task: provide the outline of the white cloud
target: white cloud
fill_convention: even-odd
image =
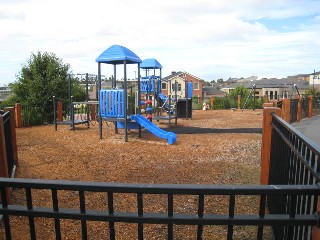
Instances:
[[[94,73],[98,70],[95,59],[100,53],[113,44],[119,44],[127,47],[137,54],[142,59],[154,57],[164,66],[163,75],[169,74],[173,70],[183,70],[205,79],[210,80],[218,78],[236,77],[254,75],[283,76],[309,72],[316,68],[317,58],[313,54],[319,47],[319,28],[320,22],[316,12],[320,5],[317,1],[285,0],[279,1],[273,0],[269,1],[245,0],[233,1],[229,0],[219,1],[203,0],[197,1],[189,0],[163,1],[147,0],[136,1],[128,0],[113,0],[109,1],[97,0],[88,1],[80,0],[48,0],[10,1],[0,1],[0,54],[1,71],[0,82],[12,82],[31,52],[42,51],[53,52],[65,62],[70,64],[73,71]],[[315,16],[313,21],[306,23],[302,22],[294,31],[283,33],[270,30],[258,21],[263,18],[276,19],[300,16]],[[130,75],[134,75],[134,70],[130,70]]]

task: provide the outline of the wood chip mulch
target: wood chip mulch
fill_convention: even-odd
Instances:
[[[78,125],[75,131],[70,130],[69,126],[59,125],[56,132],[53,125],[28,127],[17,129],[19,165],[15,176],[20,178],[74,180],[103,182],[173,184],[259,184],[260,172],[262,110],[223,110],[205,111],[193,111],[193,119],[178,119],[178,124],[169,126],[167,122],[153,122],[159,126],[177,134],[177,142],[169,146],[165,140],[157,137],[145,130],[142,131],[142,138],[138,137],[136,130],[129,130],[129,141],[125,143],[123,130],[119,129],[119,134],[114,133],[113,123],[103,123],[103,139],[99,140],[98,123],[92,122],[89,129],[84,125]],[[28,219],[23,217],[11,217],[12,239],[29,239]],[[64,239],[81,239],[81,227],[79,222],[72,220],[61,220],[62,235]],[[55,239],[54,230],[54,222],[50,219],[36,219],[36,228],[38,239]],[[177,196],[175,212],[197,212],[197,198],[192,196]],[[88,222],[89,239],[109,239],[108,223]],[[137,226],[133,224],[124,224],[116,223],[116,239],[137,239]],[[228,199],[221,197],[207,197],[206,202],[207,211],[228,212]],[[144,239],[166,239],[166,225],[146,225],[144,229]],[[196,239],[196,226],[174,226],[175,239]],[[93,193],[85,199],[89,209],[105,209],[107,199],[101,194]],[[226,227],[204,227],[203,239],[225,239]],[[79,200],[76,193],[67,192],[59,194],[59,202],[65,207],[78,208]],[[146,196],[145,202],[146,208],[166,211],[166,203],[164,198],[152,196]],[[239,198],[236,211],[250,211],[257,214],[256,204],[257,200],[249,197],[244,199]],[[116,207],[130,211],[136,211],[136,204],[133,196],[121,196],[118,200]],[[34,191],[33,196],[33,205],[45,206],[46,201],[51,208],[50,193]],[[251,239],[250,235],[255,236],[255,230],[248,227],[235,227],[235,239]],[[18,189],[13,192],[13,202],[19,204],[24,204],[24,190]],[[0,239],[4,239],[3,227],[0,226]]]

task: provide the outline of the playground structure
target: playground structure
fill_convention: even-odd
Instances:
[[[95,119],[95,108],[98,103],[97,101],[89,101],[88,84],[88,74],[86,74],[86,100],[82,102],[78,102],[74,101],[74,97],[72,95],[72,90],[71,77],[69,74],[69,106],[67,110],[63,112],[63,107],[61,102],[53,96],[54,119],[55,131],[58,125],[69,125],[73,131],[75,129],[75,125],[86,124],[89,129],[90,125],[90,121]],[[78,105],[81,108],[77,108]],[[79,110],[78,112],[75,110]]]
[[[150,58],[142,61],[140,68],[145,70],[145,77],[141,77],[140,92],[145,95],[146,102],[140,102],[143,104],[147,104],[146,110],[147,118],[151,120],[153,119],[158,121],[161,120],[167,120],[170,127],[171,120],[174,120],[177,125],[177,113],[176,109],[177,95],[177,90],[174,94],[174,98],[171,97],[171,91],[169,96],[164,95],[161,91],[162,77],[162,71],[161,73],[162,68],[161,64],[154,58]],[[160,71],[159,72],[159,76],[156,75],[156,70]],[[150,74],[150,70],[153,70],[153,75]]]
[[[169,144],[176,142],[176,136],[174,133],[166,132],[151,122],[152,118],[152,100],[150,99],[150,92],[155,93],[156,89],[161,89],[155,86],[154,77],[148,76],[141,81],[140,74],[140,65],[142,61],[137,55],[127,48],[119,45],[113,45],[97,56],[96,61],[98,64],[98,75],[99,105],[99,131],[100,139],[102,139],[103,121],[113,122],[115,127],[115,132],[118,133],[118,128],[124,128],[124,139],[126,143],[128,140],[128,129],[138,129],[139,133],[139,137],[141,137],[141,128],[143,127],[155,135],[161,138],[167,139]],[[130,115],[131,104],[128,100],[127,77],[127,64],[136,64],[137,66],[138,78],[135,111],[135,115]],[[101,89],[101,63],[113,65],[114,77],[112,84],[112,89]],[[124,72],[123,73],[123,89],[119,89],[116,85],[117,65],[121,65],[123,65]],[[147,104],[146,108],[147,116],[150,122],[141,115],[141,105]],[[155,64],[154,69],[161,69],[162,67],[160,63],[153,61]],[[141,92],[146,93],[146,101],[141,101]],[[150,65],[146,65],[144,69],[150,69]]]
[[[317,212],[319,191],[319,177],[316,171],[319,149],[272,113],[272,116],[266,115],[264,126],[263,145],[263,163],[271,163],[262,169],[264,178],[261,185],[204,185],[197,183],[192,185],[188,184],[136,184],[96,182],[78,182],[37,179],[1,179],[1,196],[0,213],[3,217],[3,225],[5,229],[6,239],[16,239],[14,235],[26,236],[29,232],[30,239],[44,239],[38,236],[47,230],[56,235],[58,240],[66,236],[74,237],[72,233],[81,232],[83,240],[89,237],[95,229],[91,228],[92,221],[103,221],[110,239],[117,239],[123,232],[128,236],[132,230],[132,238],[144,239],[145,234],[152,224],[159,224],[156,234],[161,230],[168,239],[173,239],[183,231],[175,225],[194,225],[188,228],[192,231],[189,235],[194,234],[199,239],[208,238],[209,226],[216,227],[220,225],[225,229],[223,236],[232,239],[238,237],[237,226],[254,226],[254,234],[259,239],[271,238],[276,239],[320,239],[315,237],[311,238],[311,231],[318,228],[319,217]],[[119,199],[128,198],[128,194],[132,197],[135,208],[125,208],[119,207]],[[15,196],[21,196],[20,201],[10,201],[6,195],[12,189],[19,189]],[[72,220],[77,224],[74,232],[66,228],[65,222]],[[90,195],[94,192],[100,193],[93,203]],[[60,198],[66,194],[69,205],[65,204]],[[17,216],[24,216],[18,219],[21,224],[17,226],[13,220]],[[139,227],[123,225],[119,226],[118,222],[134,224]],[[148,204],[148,197],[156,205],[152,209]],[[177,201],[181,195],[188,195],[187,200]],[[221,197],[227,203],[221,208]],[[185,212],[186,206],[195,211]],[[244,196],[249,196],[249,202],[244,201]],[[217,206],[218,211],[213,211],[212,205]],[[241,205],[245,207],[244,211],[238,210]],[[248,209],[248,202],[254,206]],[[269,109],[270,114],[277,109]],[[91,208],[92,204],[100,206]],[[50,224],[43,224],[46,220]],[[78,231],[80,224],[82,231]],[[20,226],[26,226],[26,230]],[[208,204],[207,199],[212,203]],[[167,204],[163,204],[164,199]]]

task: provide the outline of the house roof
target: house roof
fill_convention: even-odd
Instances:
[[[125,60],[126,62],[126,63],[130,64],[135,63],[140,63],[142,62],[140,58],[137,55],[127,48],[119,45],[113,45],[107,49],[100,54],[96,59],[96,62],[100,63],[115,64],[123,64]]]
[[[270,79],[265,79],[247,82],[239,82],[223,87],[226,88],[233,89],[239,86],[243,86],[247,88],[252,88],[253,84],[255,84],[256,88],[284,88],[292,86],[293,86],[295,83],[299,90],[300,89],[305,89],[309,88],[309,83],[303,80],[296,79],[290,78],[285,78],[279,79],[274,78]]]
[[[171,80],[173,78],[179,76],[181,77],[182,74],[185,74],[197,79],[197,80],[201,81],[205,81],[201,79],[200,78],[193,75],[187,72],[183,71],[178,71],[176,72],[172,72],[171,75],[169,75],[163,78],[162,80],[165,81]]]
[[[229,79],[224,82],[227,83],[236,83],[238,80],[238,78],[232,78],[230,77]]]
[[[161,80],[166,81],[167,81],[173,78],[174,77],[178,76],[182,73],[184,72],[179,71],[177,72],[173,72],[169,75],[165,77]]]
[[[203,92],[207,93],[205,94],[208,95],[225,95],[227,94],[216,87],[208,86],[204,86],[203,88]]]

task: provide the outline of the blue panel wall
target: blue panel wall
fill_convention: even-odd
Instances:
[[[124,90],[122,89],[120,90],[100,90],[100,113],[102,117],[116,118],[120,118],[124,117],[125,110],[124,95]]]

